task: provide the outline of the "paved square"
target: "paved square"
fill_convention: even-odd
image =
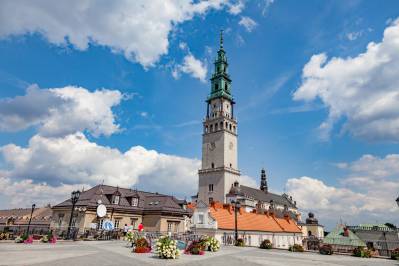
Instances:
[[[159,259],[153,254],[133,254],[123,241],[94,241],[92,242],[60,242],[54,245],[49,244],[37,243],[30,245],[10,243],[0,243],[0,265],[52,265],[56,266],[67,265],[85,266],[114,265],[185,265],[238,266],[259,265],[282,266],[307,266],[311,265],[318,266],[372,266],[399,265],[399,262],[385,259],[364,259],[339,255],[327,256],[311,253],[291,253],[287,251],[277,250],[263,250],[255,248],[222,247],[221,251],[214,253],[207,252],[204,256],[182,255],[178,260],[163,260]]]

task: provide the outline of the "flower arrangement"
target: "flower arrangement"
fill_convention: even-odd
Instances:
[[[15,243],[23,243],[24,241],[24,239],[20,236],[19,236],[15,238]]]
[[[262,241],[260,245],[260,248],[263,249],[270,249],[272,248],[272,244],[270,240],[268,239],[266,239]]]
[[[0,233],[0,240],[6,240],[10,238],[10,234],[9,233],[3,232],[4,233]]]
[[[237,239],[237,240],[235,244],[235,246],[242,247],[246,246],[245,245],[245,243],[243,239],[241,238]]]
[[[151,250],[150,244],[148,242],[144,237],[137,239],[135,243],[135,248],[132,250],[136,253],[149,253]]]
[[[172,240],[170,237],[166,236],[162,236],[157,240],[156,245],[156,249],[155,251],[161,259],[175,259],[179,257],[180,253],[178,249],[177,248],[177,242],[176,240]]]
[[[204,255],[205,253],[205,249],[207,248],[206,243],[204,240],[195,240],[191,242],[184,252],[185,254],[198,255]]]
[[[40,237],[40,242],[44,243],[48,243],[49,241],[49,239],[47,235],[44,235],[41,239]]]
[[[358,247],[353,250],[353,256],[358,257],[366,258],[370,258],[371,256],[371,251],[368,249],[364,247]]]
[[[398,260],[399,260],[399,248],[396,248],[396,249],[392,251],[391,255],[391,259]]]
[[[331,245],[329,244],[325,244],[321,246],[319,250],[319,253],[325,255],[332,255],[333,253],[333,249]]]
[[[215,252],[219,250],[220,248],[220,242],[214,237],[208,237],[208,251]]]
[[[27,239],[24,240],[23,243],[28,244],[32,244],[33,242],[33,237],[32,236],[28,236]]]
[[[291,246],[289,246],[288,251],[297,252],[304,252],[304,248],[300,245],[299,244],[295,244]]]

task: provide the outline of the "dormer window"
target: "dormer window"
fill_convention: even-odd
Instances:
[[[120,201],[120,196],[118,195],[114,195],[113,197],[112,204],[114,204],[118,205]]]
[[[138,205],[139,199],[137,197],[133,197],[132,200],[132,201],[131,205],[135,207],[139,206]]]

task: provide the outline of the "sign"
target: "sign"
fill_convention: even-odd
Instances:
[[[109,231],[109,230],[113,230],[114,228],[114,223],[113,225],[112,221],[108,220],[105,220],[103,223],[103,229]]]
[[[96,213],[97,213],[97,216],[101,218],[105,216],[107,212],[106,206],[103,204],[99,204],[101,205],[98,205]]]

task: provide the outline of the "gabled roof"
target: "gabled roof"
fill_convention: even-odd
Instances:
[[[344,230],[345,226],[343,225],[338,225],[337,227],[324,238],[323,243],[334,245],[341,245],[358,247],[359,246],[366,246],[366,244],[357,236],[350,230],[348,228],[348,236],[344,236]]]
[[[277,218],[272,215],[265,214],[251,213],[243,211],[237,213],[237,224],[238,230],[252,231],[275,232],[286,232],[301,233],[301,229],[297,226],[294,220],[287,218],[288,219],[282,218],[284,219]],[[228,206],[220,207],[215,203],[210,209],[210,213],[212,218],[216,220],[218,225],[218,229],[230,230],[234,230],[235,226],[235,215],[233,207],[229,205]]]
[[[98,199],[108,208],[109,207],[116,210],[135,211],[154,211],[175,212],[183,214],[190,213],[183,209],[182,204],[184,204],[183,200],[176,199],[175,197],[167,195],[136,190],[104,185],[98,185],[81,193],[76,206],[88,207],[92,207],[94,208],[98,206]],[[54,206],[53,209],[62,208],[70,208],[72,205],[71,199],[68,199],[63,202]],[[119,204],[112,204],[112,197],[117,190],[120,194],[120,200]],[[139,202],[138,206],[132,206],[129,200],[135,197],[139,197]]]
[[[28,224],[31,212],[31,208],[21,208],[19,209],[0,210],[0,224],[6,223],[11,217],[14,221],[14,224]],[[52,212],[51,207],[41,207],[35,209],[32,215],[32,224],[48,224],[51,218],[52,214]]]
[[[272,199],[275,204],[282,205],[286,205],[289,207],[296,208],[295,204],[290,200],[282,195],[275,194],[270,192],[266,192],[259,189],[254,188],[242,185],[240,185],[241,192],[247,197],[248,197],[264,202],[270,202]]]

